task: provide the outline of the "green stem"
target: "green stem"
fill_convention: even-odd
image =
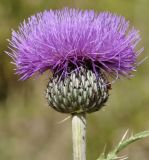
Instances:
[[[86,160],[86,115],[83,113],[80,113],[72,115],[72,132],[73,148],[73,160]]]

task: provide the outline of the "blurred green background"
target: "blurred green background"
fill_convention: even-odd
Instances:
[[[71,124],[70,119],[60,125],[59,122],[68,116],[68,115],[58,113],[49,107],[48,106],[45,97],[45,91],[48,80],[48,75],[46,74],[36,79],[33,78],[24,82],[18,81],[18,77],[14,74],[13,68],[14,66],[10,64],[10,60],[8,56],[3,53],[7,50],[8,43],[6,39],[10,38],[12,28],[17,29],[18,24],[34,13],[48,9],[52,9],[61,8],[66,6],[73,7],[77,7],[83,9],[94,9],[97,11],[111,11],[124,16],[129,19],[132,25],[139,29],[142,39],[140,46],[144,46],[145,49],[142,55],[142,57],[148,56],[149,50],[149,1],[147,0],[52,0],[0,0],[0,160],[68,160],[72,159]],[[130,128],[130,133],[149,129],[149,60],[146,60],[138,69],[138,71],[134,74],[136,75],[132,80],[124,79],[118,81],[113,85],[113,89],[110,93],[111,95],[106,107],[102,110],[93,114],[88,115],[87,146],[87,154],[88,160],[95,160],[103,150],[106,144],[106,150],[108,151],[119,141],[126,130]],[[146,140],[135,143],[137,144],[132,145],[121,154],[123,155],[128,155],[129,159],[138,160],[149,160],[149,139]]]

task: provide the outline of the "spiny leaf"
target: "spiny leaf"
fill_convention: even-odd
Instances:
[[[142,132],[141,132],[137,134],[133,135],[129,138],[125,140],[121,141],[120,142],[117,147],[116,147],[114,151],[116,155],[118,153],[125,148],[130,144],[136,141],[149,136],[149,131],[144,131]]]
[[[122,138],[122,139],[119,143],[115,148],[115,149],[107,154],[107,156],[105,156],[105,153],[100,154],[102,155],[96,160],[119,160],[117,159],[122,160],[127,159],[127,157],[118,157],[117,154],[122,150],[132,143],[137,141],[138,140],[145,138],[149,136],[149,131],[144,131],[137,134],[131,136],[125,140],[126,136],[128,132],[127,130],[126,132]]]

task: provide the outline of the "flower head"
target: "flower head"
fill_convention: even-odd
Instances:
[[[65,8],[65,9],[52,11],[52,10],[43,12],[30,17],[28,20],[23,22],[20,26],[18,31],[12,31],[12,37],[10,41],[10,46],[11,50],[8,54],[13,58],[13,62],[16,66],[16,73],[20,75],[22,80],[28,79],[30,77],[36,72],[42,73],[46,70],[51,70],[54,74],[59,73],[63,76],[67,76],[71,72],[74,70],[79,70],[80,66],[88,67],[92,68],[96,74],[96,70],[100,69],[111,75],[121,75],[128,76],[133,70],[134,72],[136,66],[137,52],[135,49],[136,44],[139,42],[140,38],[138,31],[133,28],[129,28],[129,22],[125,20],[125,18],[121,16],[107,12],[100,13],[96,13],[92,10],[88,11],[84,11],[77,9],[72,9]]]

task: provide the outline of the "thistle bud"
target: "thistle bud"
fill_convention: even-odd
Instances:
[[[104,74],[100,74],[98,75],[100,76],[96,77],[95,73],[91,70],[81,67],[80,71],[75,71],[65,78],[63,78],[59,80],[59,76],[53,76],[53,78],[48,83],[46,96],[48,100],[49,105],[55,109],[57,111],[64,113],[72,113],[70,114],[77,113],[85,112],[89,113],[97,111],[103,106],[107,100],[109,95],[108,92],[108,84],[107,79],[106,79]]]

